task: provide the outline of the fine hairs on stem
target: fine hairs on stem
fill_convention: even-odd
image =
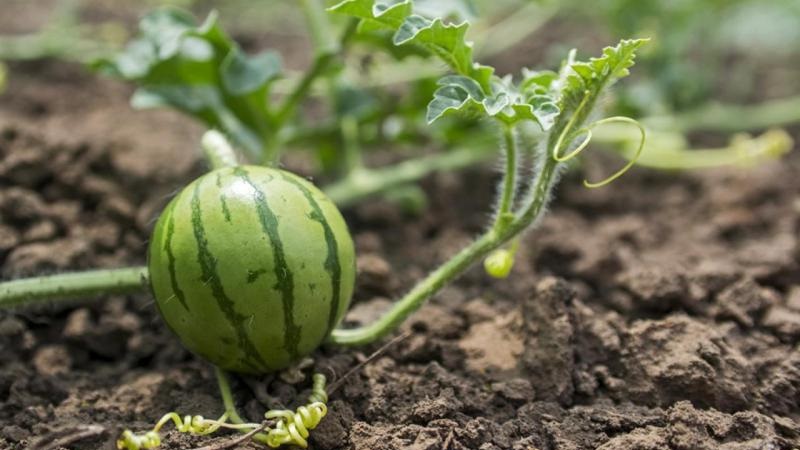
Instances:
[[[575,63],[573,51],[559,78],[560,94],[560,113],[543,138],[547,145],[534,163],[533,177],[519,208],[513,209],[517,171],[516,163],[517,141],[513,136],[515,124],[512,119],[502,115],[494,116],[499,123],[507,127],[504,134],[507,155],[516,156],[506,160],[506,172],[502,181],[500,200],[493,225],[478,238],[432,272],[395,303],[390,310],[373,323],[355,329],[335,329],[329,338],[333,343],[344,345],[360,345],[374,341],[388,334],[446,284],[456,279],[477,261],[482,259],[535,224],[544,213],[558,180],[560,171],[565,161],[575,157],[588,145],[591,129],[605,122],[599,121],[585,125],[603,90],[617,79],[627,75],[637,48],[647,40],[620,41],[616,47],[605,47],[602,57],[593,59],[586,63]],[[589,187],[600,187],[614,180],[632,166],[643,147],[644,130],[637,122],[627,118],[612,118],[605,121],[632,122],[641,128],[642,140],[635,156],[621,171],[598,183],[584,183]],[[588,135],[582,143],[565,157],[561,156],[582,133]],[[460,79],[462,84],[440,93],[441,97],[457,91],[458,86],[468,85],[474,91],[479,82],[467,83]],[[524,105],[528,113],[534,105]]]

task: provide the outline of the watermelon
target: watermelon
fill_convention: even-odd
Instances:
[[[241,373],[262,374],[285,368],[315,350],[340,321],[348,307],[355,281],[355,250],[347,225],[335,205],[319,190],[306,180],[285,171],[261,166],[238,166],[217,169],[202,176],[183,189],[167,206],[156,224],[149,247],[148,260],[151,287],[159,310],[166,323],[188,349],[223,369]]]

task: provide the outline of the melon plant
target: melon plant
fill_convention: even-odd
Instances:
[[[225,111],[265,101],[271,79],[262,72],[275,57],[246,58],[210,21],[199,30],[184,26],[176,35],[170,21],[182,17],[171,13],[145,27],[150,39],[165,32],[171,43],[166,49],[146,45],[126,54],[116,63],[171,76],[193,66],[189,60],[178,64],[152,58],[184,53],[188,59],[203,53],[225,62],[219,86],[151,84],[140,95],[139,102],[174,102],[207,114],[208,122],[223,131],[208,130],[201,143],[212,170],[190,183],[173,198],[158,218],[148,249],[148,266],[56,275],[0,283],[0,306],[17,306],[63,298],[81,298],[95,294],[151,291],[164,321],[188,349],[214,364],[225,411],[217,420],[169,412],[148,433],[124,432],[117,447],[132,450],[155,448],[160,444],[159,430],[171,421],[181,433],[208,434],[222,428],[236,429],[272,447],[288,444],[306,447],[309,433],[327,413],[325,378],[317,373],[309,402],[295,410],[266,411],[264,423],[248,422],[236,412],[226,372],[265,374],[293,366],[324,342],[345,347],[372,343],[392,332],[422,304],[482,259],[490,276],[508,276],[521,235],[541,219],[566,164],[587,148],[596,127],[610,123],[634,125],[642,135],[638,146],[622,169],[603,180],[585,183],[593,189],[607,184],[628,169],[644,147],[644,129],[625,116],[596,119],[595,106],[608,87],[627,74],[644,40],[623,40],[589,61],[577,61],[572,50],[558,72],[525,70],[518,76],[497,76],[492,68],[473,61],[472,44],[465,39],[468,22],[454,23],[417,14],[410,0],[385,4],[369,0],[344,0],[329,11],[351,17],[348,33],[377,33],[397,47],[412,46],[438,56],[449,68],[424,113],[430,123],[452,115],[471,115],[494,124],[499,130],[504,169],[492,218],[481,235],[421,280],[376,321],[354,329],[337,326],[348,307],[356,276],[354,247],[344,219],[328,196],[304,179],[275,167],[241,164],[228,139],[252,152],[259,146],[246,147],[252,136],[268,136],[295,109],[314,77],[304,78],[282,106],[263,114],[261,128],[240,123]],[[519,130],[525,125],[539,127],[540,142],[526,149]],[[308,74],[314,75],[331,57],[331,52],[320,52]],[[369,184],[372,180],[355,178],[354,184]],[[268,155],[280,153],[270,143]]]

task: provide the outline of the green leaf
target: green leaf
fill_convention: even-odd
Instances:
[[[538,123],[544,132],[551,129],[560,113],[560,110],[554,101],[552,97],[545,95],[540,95],[532,97],[525,102],[521,102],[510,105],[515,113],[518,120],[524,119],[531,120]]]
[[[601,93],[619,79],[629,75],[629,69],[634,63],[636,51],[649,40],[647,39],[621,40],[616,46],[603,48],[602,57],[592,58],[586,62],[574,62],[574,51],[570,53],[570,57],[562,69],[559,80],[553,83],[560,88],[559,103],[563,115],[568,116],[574,114],[579,114],[576,123],[582,123],[590,113],[597,99]]]
[[[434,94],[434,98],[428,105],[426,118],[429,124],[447,114],[452,112],[473,113],[488,112],[484,101],[487,100],[479,84],[470,78],[458,75],[444,77],[439,81],[440,87]]]
[[[344,0],[328,10],[360,18],[359,29],[361,33],[380,31],[392,33],[392,41],[397,47],[412,46],[422,48],[445,62],[457,74],[443,77],[427,110],[426,119],[430,123],[452,113],[492,117],[510,125],[522,120],[533,120],[546,130],[552,126],[560,111],[546,89],[521,89],[515,86],[510,78],[501,79],[494,75],[494,68],[474,63],[472,43],[465,39],[470,24],[466,21],[459,23],[447,23],[440,17],[428,18],[418,14],[410,0],[404,0],[387,3],[370,0]]]
[[[426,118],[430,123],[448,114],[456,112],[471,115],[482,115],[492,117],[510,125],[523,120],[531,120],[539,124],[543,130],[547,130],[551,127],[559,114],[559,110],[551,96],[543,93],[527,96],[516,88],[510,78],[500,79],[495,77],[492,84],[492,95],[486,96],[477,82],[470,78],[457,75],[443,77],[439,82],[440,87],[434,94],[434,98],[429,104]]]
[[[557,79],[550,82],[550,88],[557,93],[559,106],[561,111],[549,135],[547,149],[553,159],[559,162],[563,162],[573,158],[585,149],[591,138],[591,131],[595,126],[603,123],[620,122],[631,123],[637,126],[641,135],[640,144],[635,155],[624,167],[600,182],[589,182],[584,179],[584,185],[591,188],[603,186],[618,178],[633,165],[643,149],[645,138],[645,130],[637,121],[626,117],[611,117],[585,125],[601,94],[617,80],[628,75],[629,69],[634,63],[636,51],[647,39],[621,40],[617,46],[604,48],[602,56],[591,59],[587,62],[575,62],[575,50],[571,51]],[[576,146],[575,141],[583,134],[584,140]]]
[[[198,25],[190,14],[174,8],[160,8],[146,15],[139,24],[139,33],[122,52],[112,58],[98,61],[93,65],[100,71],[136,83],[139,87],[131,101],[137,108],[173,107],[227,134],[253,158],[260,158],[264,141],[275,132],[274,115],[268,104],[270,83],[281,75],[281,60],[275,52],[266,52],[253,56],[245,54],[239,47],[219,26],[216,13],[212,12],[202,24]]]
[[[519,85],[520,91],[532,95],[547,93],[551,92],[553,84],[558,78],[558,73],[551,71],[533,71],[523,67],[522,72],[523,78]]]
[[[493,72],[491,67],[479,65],[474,62],[472,43],[464,39],[469,25],[468,21],[457,24],[446,23],[440,18],[429,19],[413,12],[413,3],[409,0],[392,3],[384,3],[373,0],[345,0],[331,7],[329,11],[350,15],[360,19],[359,32],[383,30],[393,33],[393,41],[396,46],[415,45],[423,48],[443,61],[456,73],[476,80],[484,91],[488,93]]]
[[[272,51],[268,51],[249,58],[242,52],[233,51],[228,54],[220,68],[224,88],[229,92],[235,95],[242,95],[255,92],[279,76],[281,72],[281,60],[280,55]]]

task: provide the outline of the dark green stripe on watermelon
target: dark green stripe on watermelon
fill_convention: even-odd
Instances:
[[[332,293],[328,322],[328,331],[332,330],[336,324],[340,304],[341,288],[341,269],[338,251],[338,243],[331,227],[322,210],[309,189],[292,177],[283,175],[282,178],[295,186],[302,192],[312,209],[309,215],[310,219],[319,223],[323,228],[327,249],[327,255],[323,266],[330,276]]]
[[[283,303],[285,348],[293,360],[299,357],[298,348],[302,328],[295,323],[294,314],[294,276],[287,263],[282,243],[278,231],[278,220],[268,205],[264,192],[250,178],[246,170],[240,166],[234,169],[234,174],[250,185],[254,192],[253,199],[263,232],[267,234],[272,247],[274,262],[274,273],[277,281],[275,287],[280,291]]]
[[[183,292],[178,283],[175,270],[176,260],[171,247],[173,237],[175,229],[173,213],[175,205],[178,203],[177,201],[172,203],[166,212],[165,212],[167,223],[166,237],[164,245],[168,260],[168,270],[170,283],[173,291],[173,295],[177,298],[186,311],[190,311],[189,307],[186,301],[184,292]]]
[[[242,362],[249,366],[254,367],[266,368],[267,364],[259,353],[256,347],[250,339],[244,327],[244,323],[249,318],[235,311],[235,302],[227,296],[216,269],[216,258],[209,252],[208,244],[202,219],[199,192],[201,183],[197,182],[195,186],[191,201],[192,215],[191,220],[198,251],[198,262],[202,271],[202,282],[208,286],[227,320],[236,332],[238,344],[247,357]]]

